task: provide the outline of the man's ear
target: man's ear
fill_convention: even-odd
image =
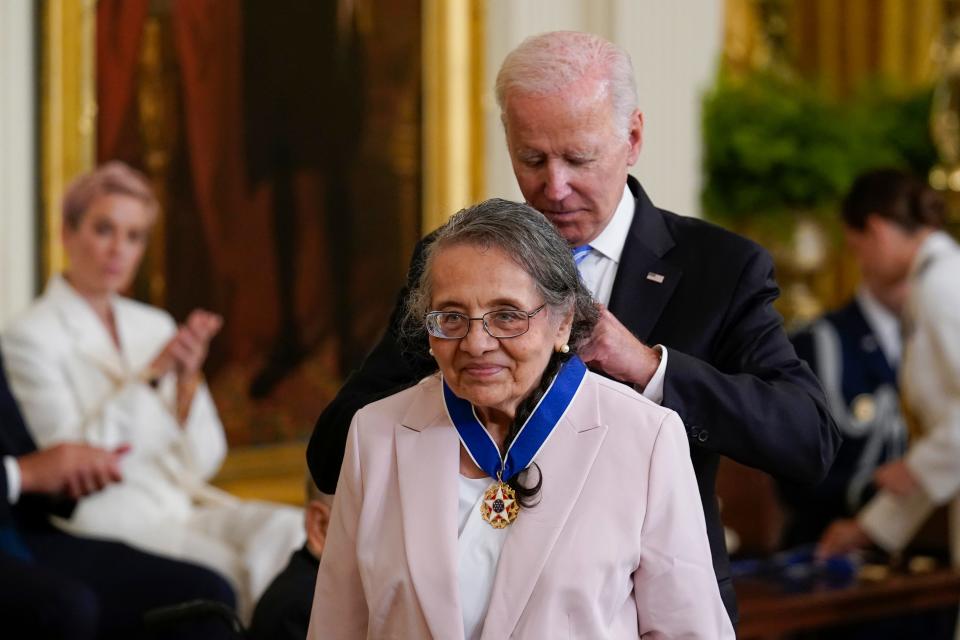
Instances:
[[[630,116],[628,128],[628,139],[629,149],[627,159],[628,166],[633,166],[637,161],[642,147],[643,133],[643,113],[637,108]]]
[[[877,238],[883,235],[889,230],[890,222],[885,218],[878,214],[872,213],[867,215],[864,221],[864,233],[871,238]]]
[[[843,236],[846,243],[849,248],[856,247],[861,241],[866,232],[866,229],[857,229],[851,226],[843,225],[842,230]]]
[[[305,512],[305,524],[308,548],[315,557],[319,558],[322,553],[324,548],[327,529],[329,524],[331,507],[326,502],[319,500],[312,500],[306,505]]]

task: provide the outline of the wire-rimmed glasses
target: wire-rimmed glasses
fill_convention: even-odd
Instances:
[[[477,320],[481,321],[483,328],[491,337],[502,339],[517,337],[527,332],[530,325],[530,319],[541,311],[547,305],[543,304],[530,312],[509,309],[492,311],[486,313],[479,317],[470,317],[460,312],[432,311],[425,314],[425,322],[428,333],[436,338],[447,339],[462,339],[469,333],[470,322]]]

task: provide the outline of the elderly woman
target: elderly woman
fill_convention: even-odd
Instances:
[[[356,414],[350,432],[314,600],[310,638],[542,638],[734,637],[718,591],[684,429],[676,413],[649,402],[628,387],[588,372],[575,353],[598,319],[598,313],[579,277],[568,246],[544,217],[528,206],[492,199],[453,216],[426,251],[423,275],[408,299],[408,315],[426,333],[439,371],[414,387],[367,406]]]
[[[61,442],[84,442],[104,448],[129,448],[122,466],[124,481],[82,501],[67,526],[76,532],[124,541],[136,547],[209,566],[233,580],[243,610],[247,610],[303,539],[302,512],[292,507],[239,501],[205,484],[218,469],[227,451],[223,428],[201,373],[209,342],[221,325],[219,316],[195,310],[180,328],[166,312],[120,296],[131,282],[139,266],[159,207],[143,175],[115,161],[77,179],[67,191],[63,208],[63,242],[70,264],[64,274],[52,277],[42,297],[9,327],[1,339],[10,382],[34,437],[42,448]]]

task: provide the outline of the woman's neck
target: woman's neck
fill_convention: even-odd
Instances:
[[[491,408],[485,408],[477,407],[477,412],[480,419],[486,429],[502,453],[505,448],[505,442],[515,415],[515,407],[509,409]]]
[[[104,323],[115,343],[118,343],[115,327],[111,303],[111,296],[109,292],[92,291],[79,286],[75,280],[71,278],[69,273],[64,273],[64,278],[74,290],[92,309],[97,317]]]

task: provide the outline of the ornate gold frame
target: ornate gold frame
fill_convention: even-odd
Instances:
[[[60,202],[66,185],[74,176],[93,167],[95,160],[96,111],[95,74],[95,44],[96,0],[58,0],[42,3],[41,26],[41,111],[40,118],[41,203],[41,275],[44,280],[65,267],[65,259],[61,242],[61,225]]]
[[[483,97],[487,84],[484,63],[485,10],[483,0],[468,0],[453,2],[446,0],[423,0],[422,8],[423,14],[423,101],[422,124],[423,156],[422,165],[423,183],[422,230],[425,234],[443,223],[450,214],[483,198],[485,186]]]

